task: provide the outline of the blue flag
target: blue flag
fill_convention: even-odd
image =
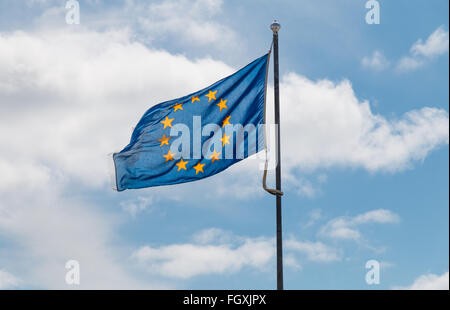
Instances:
[[[237,162],[263,149],[264,145],[264,129],[263,131],[266,84],[269,54],[265,54],[235,73],[201,90],[180,98],[161,103],[150,108],[142,117],[133,131],[130,143],[120,152],[113,154],[116,177],[116,187],[117,191],[155,186],[183,183],[198,180],[217,174]]]

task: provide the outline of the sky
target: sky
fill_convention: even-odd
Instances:
[[[281,25],[279,37],[283,207],[284,273],[285,289],[449,289],[449,3],[445,0],[379,0],[380,24],[366,23],[366,1],[258,0],[79,1],[80,24],[67,24],[66,0],[0,0],[0,289],[275,289],[276,283],[275,230],[275,198],[262,190],[259,161],[249,158],[212,177],[192,183],[119,192],[111,190],[111,154],[127,146],[134,126],[150,106],[197,91],[232,73],[269,51],[272,35],[269,25],[277,18]],[[380,274],[377,283],[366,282],[368,261],[377,261]],[[65,281],[74,259],[79,265],[80,284]],[[273,110],[273,72],[270,68],[267,101],[269,112]],[[274,184],[274,173],[269,173],[269,184]]]

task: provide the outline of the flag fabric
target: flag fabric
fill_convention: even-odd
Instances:
[[[121,191],[127,189],[132,189],[189,182],[205,178],[217,174],[232,165],[264,148],[263,127],[268,64],[270,52],[233,74],[201,90],[180,98],[161,103],[150,108],[142,117],[133,131],[130,142],[122,151],[113,154],[116,178],[116,190]]]

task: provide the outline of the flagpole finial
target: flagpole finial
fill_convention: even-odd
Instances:
[[[281,27],[281,25],[277,22],[279,21],[275,20],[274,21],[271,25],[270,27],[274,34],[277,34],[279,30]]]

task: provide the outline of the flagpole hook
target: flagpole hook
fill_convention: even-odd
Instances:
[[[276,189],[268,188],[266,184],[267,170],[267,166],[266,166],[264,171],[263,178],[263,189],[269,193],[276,196],[283,196],[284,193],[281,191]],[[267,160],[266,163],[267,165]]]

